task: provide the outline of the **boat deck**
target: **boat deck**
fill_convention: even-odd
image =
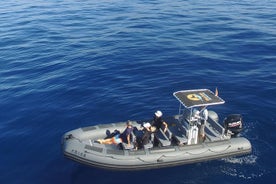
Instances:
[[[178,115],[174,116],[164,118],[164,120],[168,125],[168,130],[165,134],[161,129],[154,133],[151,140],[149,144],[144,146],[144,149],[157,148],[161,148],[175,146],[187,145],[188,140],[187,138],[188,124],[188,120],[184,120]],[[87,139],[82,139],[87,145],[94,146],[101,148],[101,147],[110,150],[118,150],[118,146],[114,145],[102,145],[97,143],[96,140],[104,138],[113,131],[118,130],[123,131],[125,125],[125,121],[120,123],[106,124],[89,127],[81,128],[85,132],[89,132],[95,130],[101,129],[103,131],[96,131],[102,133],[96,133],[98,134],[93,133],[93,136],[87,136]],[[210,142],[214,142],[222,140],[227,139],[224,135],[224,128],[220,124],[213,120],[210,117],[206,123],[205,129],[206,139],[203,141],[207,143]],[[146,120],[147,121],[133,121],[133,125],[135,128],[133,134],[133,145],[129,148],[123,145],[123,149],[133,149],[136,140],[140,138],[143,134],[140,128],[144,122],[151,122]],[[198,144],[202,144],[203,140],[199,140]]]
[[[180,142],[184,144],[188,142],[187,141],[186,133],[188,130],[188,119],[182,120],[180,116],[177,115],[177,116],[170,117],[163,119],[167,122],[169,129],[172,133]],[[206,140],[204,141],[217,141],[225,139],[224,134],[225,129],[217,122],[210,117],[209,117],[206,123],[205,128]]]

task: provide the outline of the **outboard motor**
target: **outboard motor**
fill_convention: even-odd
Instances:
[[[228,115],[224,120],[224,127],[227,134],[229,129],[231,135],[234,136],[235,136],[241,132],[242,130],[242,116],[239,114],[230,114],[232,115]]]

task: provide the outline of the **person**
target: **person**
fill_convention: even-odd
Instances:
[[[156,128],[156,130],[159,130],[161,127],[163,131],[166,132],[168,128],[168,125],[162,118],[163,113],[162,112],[158,110],[157,112],[156,110],[154,117],[152,126]]]
[[[127,126],[123,133],[119,133],[114,136],[110,138],[104,139],[98,139],[97,142],[99,142],[101,144],[116,144],[116,145],[121,143],[123,142],[128,144],[128,146],[131,146],[131,132],[133,131],[133,127],[131,121],[127,121],[126,126]]]
[[[205,124],[208,119],[208,109],[207,111],[206,107],[203,107],[201,111],[201,118],[204,122]]]
[[[200,111],[196,108],[193,109],[192,121],[197,122],[199,122],[200,118]]]
[[[141,144],[144,145],[148,144],[151,138],[152,131],[151,128],[152,127],[150,123],[147,123],[143,124],[144,129],[143,130],[144,133],[141,139]]]
[[[153,128],[149,122],[144,122],[139,130],[138,129],[136,129],[140,132],[135,134],[139,135],[137,137],[136,143],[136,147],[137,149],[135,150],[139,149],[143,148],[143,147],[149,143],[150,143],[151,137],[152,139]]]
[[[123,133],[120,135],[120,138],[123,140],[121,141],[127,143],[127,146],[130,147],[131,145],[131,134],[133,130],[133,127],[131,121],[128,120],[127,122],[127,126]]]
[[[202,107],[200,113],[200,117],[201,121],[199,130],[199,134],[200,138],[204,141],[206,137],[205,134],[205,126],[208,119],[208,109],[207,111],[206,107]]]

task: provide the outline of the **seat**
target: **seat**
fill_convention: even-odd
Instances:
[[[148,149],[153,148],[154,137],[155,136],[151,135],[151,138],[147,144],[143,145],[144,149]]]
[[[168,128],[166,132],[164,132],[162,128],[164,127],[162,127],[158,129],[154,134],[154,135],[156,139],[160,144],[162,147],[171,145],[171,141],[172,135],[171,131]]]
[[[136,139],[134,140],[137,142],[141,143],[141,140],[144,134],[145,133],[141,130],[139,130],[135,127],[133,132]],[[151,138],[147,144],[143,145],[142,146],[141,144],[142,148],[147,149],[153,148],[154,144],[153,145],[154,141],[154,136],[152,133]]]
[[[177,124],[174,124],[171,126],[169,128],[172,134],[172,138],[175,139],[178,144],[185,144],[189,141],[188,140],[186,136],[186,129],[179,123],[175,123]]]

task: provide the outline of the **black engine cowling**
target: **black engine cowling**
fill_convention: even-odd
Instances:
[[[239,114],[230,114],[232,115],[228,115],[224,120],[224,127],[226,131],[226,133],[229,129],[234,137],[235,136],[241,132],[242,130],[243,123],[242,116]]]

